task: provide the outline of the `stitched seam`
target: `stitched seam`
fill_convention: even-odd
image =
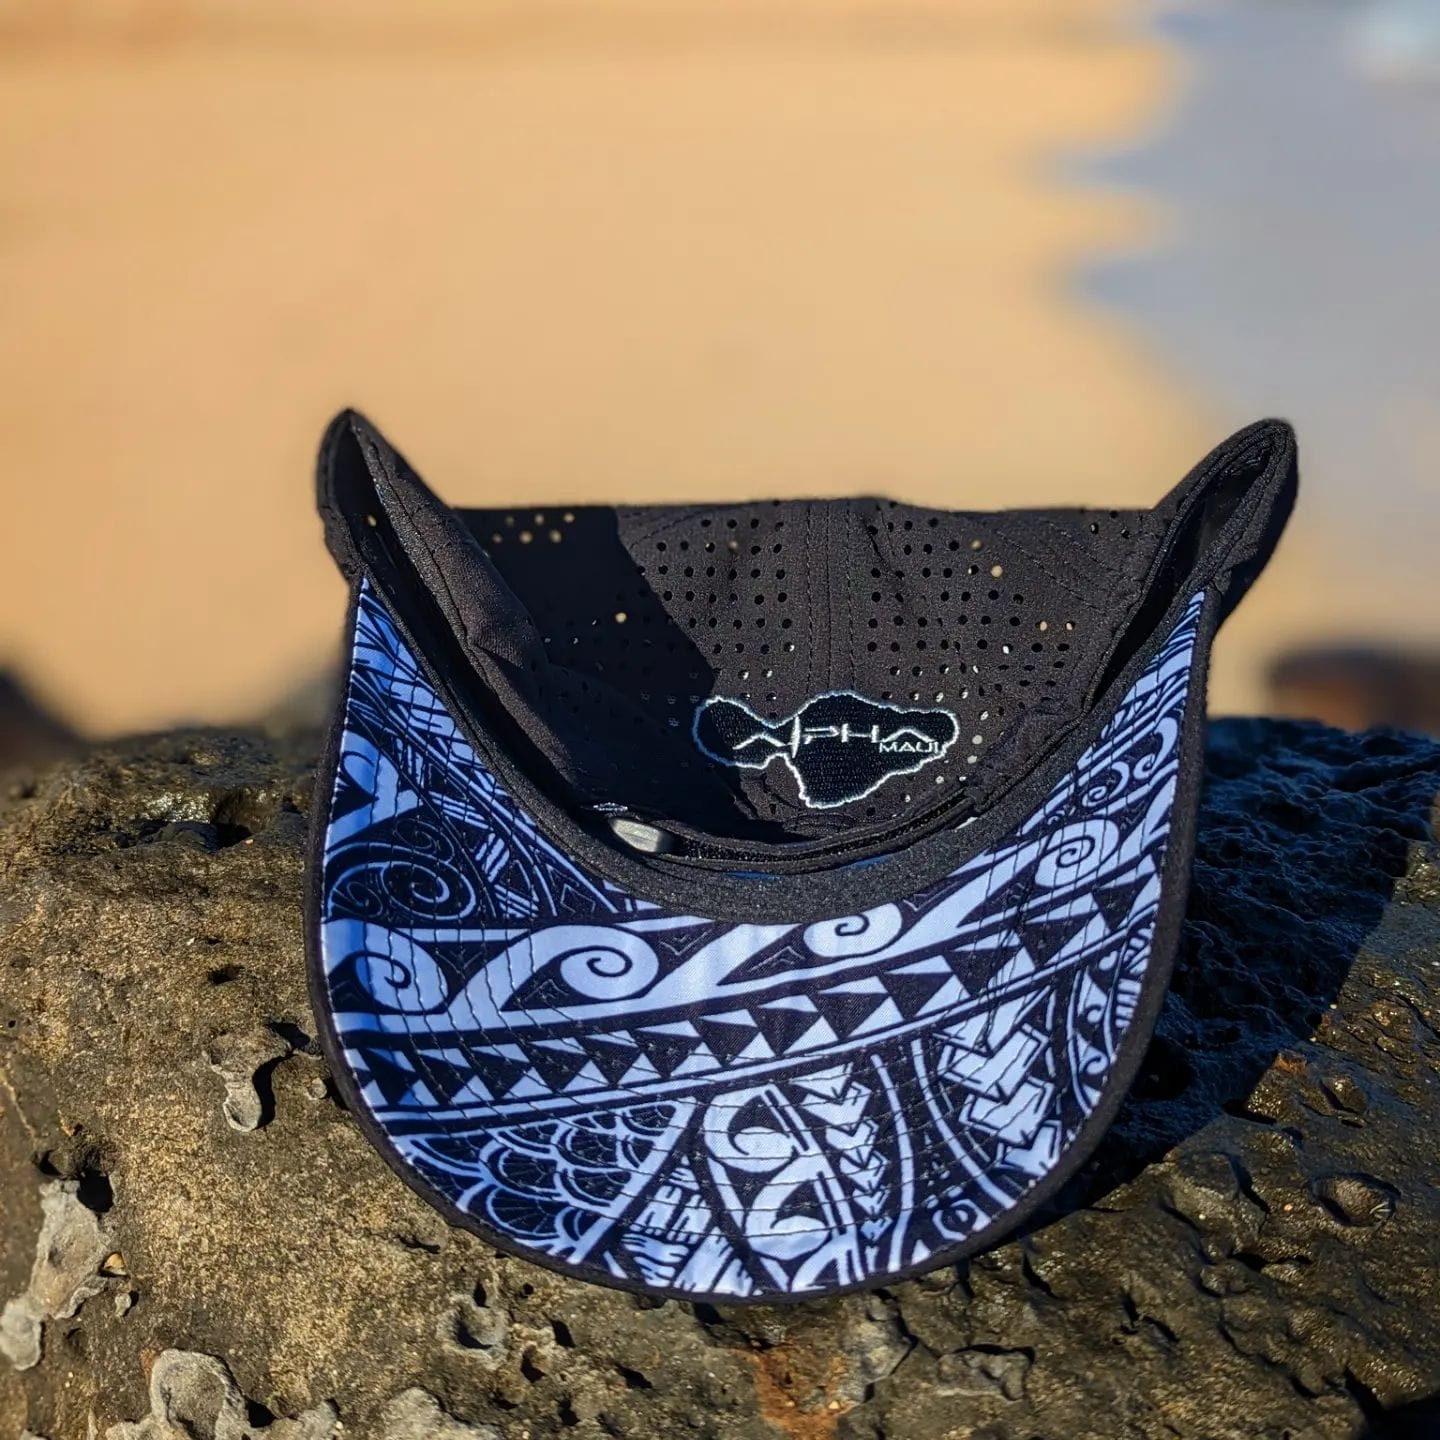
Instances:
[[[1098,551],[1091,550],[1085,556],[1086,563],[1093,563],[1110,574],[1129,578],[1128,573],[1123,566],[1114,566]],[[1042,514],[1037,517],[1044,526],[1060,537],[1063,549],[1074,549],[1076,543],[1073,537],[1049,517]]]
[[[1022,543],[1004,526],[994,522],[992,529],[1005,543],[1030,562],[1049,580],[1064,591],[1079,604],[1092,614],[1097,613],[1097,608],[1069,582],[1063,579]]]

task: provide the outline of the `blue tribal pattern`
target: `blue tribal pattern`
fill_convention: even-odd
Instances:
[[[586,1274],[701,1297],[812,1293],[884,1278],[955,1249],[1008,1211],[1052,1168],[1097,1104],[1138,1003],[1156,922],[1200,595],[1082,759],[1018,830],[924,891],[866,912],[803,924],[743,924],[664,911],[589,872],[549,842],[483,765],[368,587],[362,590],[323,864],[321,957],[335,1034],[366,1107],[407,1169],[497,1240]]]

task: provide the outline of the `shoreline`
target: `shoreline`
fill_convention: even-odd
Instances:
[[[399,56],[208,44],[84,51],[37,44],[6,56],[0,114],[26,117],[0,148],[12,208],[0,278],[15,343],[0,373],[16,551],[0,579],[0,659],[88,732],[250,718],[299,685],[334,654],[343,600],[310,506],[308,477],[321,426],[342,403],[366,407],[450,501],[479,504],[869,492],[951,507],[1154,502],[1223,435],[1117,317],[1089,309],[1069,289],[1077,262],[1127,246],[1153,226],[1153,208],[1133,197],[1074,187],[1043,173],[1056,155],[1124,143],[1162,106],[1175,57],[1107,2],[1074,12],[1036,3],[1002,21],[998,5],[973,7],[996,41],[927,53],[923,26],[875,44],[876,8],[815,2],[803,22],[844,44],[654,47],[634,33],[562,53],[552,37],[608,24],[557,5],[544,16],[550,48]],[[1263,608],[1257,597],[1219,649],[1212,692],[1220,709],[1254,704]],[[1284,550],[1260,592],[1268,614],[1310,581]]]

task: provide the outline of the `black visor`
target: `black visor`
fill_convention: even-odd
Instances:
[[[448,1217],[504,1249],[594,1281],[694,1299],[796,1298],[885,1283],[967,1254],[1011,1228],[1074,1171],[1113,1116],[1148,1040],[1173,960],[1194,841],[1208,653],[1216,628],[1267,560],[1295,497],[1294,435],[1279,421],[1251,425],[1216,450],[1152,510],[938,511],[871,499],[680,507],[457,510],[442,504],[367,422],[349,412],[333,423],[321,452],[320,503],[332,552],[353,585],[347,683],[318,793],[308,921],[314,999],[330,1063],[368,1135],[401,1175]]]

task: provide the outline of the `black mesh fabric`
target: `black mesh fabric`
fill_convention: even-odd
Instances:
[[[1081,724],[1178,602],[1215,579],[1227,609],[1272,549],[1294,490],[1294,436],[1282,422],[1257,422],[1218,447],[1151,510],[935,511],[878,498],[699,506],[454,509],[440,500],[364,418],[346,411],[328,431],[319,466],[319,501],[331,548],[346,574],[372,576],[454,696],[537,786],[569,811],[620,811],[671,830],[687,857],[714,864],[806,864],[838,853],[881,854],[894,838],[987,812]],[[844,745],[875,723],[874,734],[933,747],[920,764]],[[801,731],[841,736],[772,764]]]
[[[537,625],[547,664],[537,676],[535,703],[578,749],[596,734],[625,739],[597,775],[593,799],[711,831],[775,840],[819,838],[901,823],[978,785],[1018,718],[1038,705],[1059,712],[1083,692],[1109,647],[1118,602],[1136,589],[1155,555],[1158,528],[1147,511],[1059,510],[982,514],[939,511],[869,498],[681,508],[556,507],[461,512],[471,532]],[[844,690],[900,706],[942,706],[958,721],[958,739],[943,757],[848,804],[819,809],[804,802],[795,773],[779,763],[759,771],[736,769],[706,757],[691,738],[696,708],[711,696],[734,697],[767,721],[779,725],[817,695]],[[626,761],[638,745],[647,759],[639,769]],[[697,769],[719,784],[696,785]]]

